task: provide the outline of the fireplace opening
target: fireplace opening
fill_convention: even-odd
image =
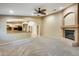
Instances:
[[[72,39],[70,40],[75,40],[74,34],[75,30],[65,30],[65,38]]]

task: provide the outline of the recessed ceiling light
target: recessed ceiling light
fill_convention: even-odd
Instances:
[[[12,14],[15,12],[13,10],[9,10],[9,13]]]

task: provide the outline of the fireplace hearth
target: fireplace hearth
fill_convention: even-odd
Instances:
[[[74,34],[75,30],[65,30],[65,38],[72,39],[70,40],[75,40],[75,38]]]

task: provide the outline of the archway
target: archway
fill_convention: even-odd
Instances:
[[[25,21],[23,24],[23,30],[27,32],[30,32],[31,33],[31,37],[34,37],[32,38],[39,36],[40,36],[40,27],[35,21],[29,20],[30,21]]]
[[[37,24],[33,21],[29,21],[28,25],[29,27],[30,32],[31,30],[31,37],[37,37]]]

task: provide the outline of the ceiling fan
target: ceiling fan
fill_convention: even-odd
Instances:
[[[33,14],[37,14],[39,17],[39,14],[44,15],[46,15],[46,11],[45,13],[46,9],[36,8],[38,9],[34,9],[35,13]]]

